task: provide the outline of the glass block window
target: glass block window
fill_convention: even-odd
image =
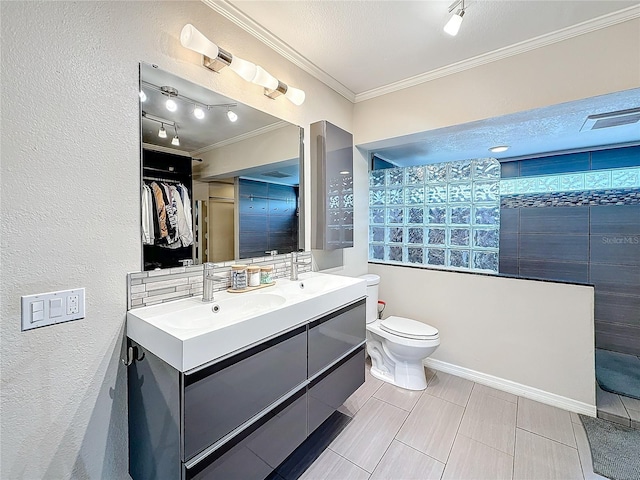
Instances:
[[[498,272],[498,258],[500,215],[500,164],[496,159],[484,158],[464,161],[371,171],[369,182],[369,260],[378,262],[399,264],[433,266],[446,269]]]

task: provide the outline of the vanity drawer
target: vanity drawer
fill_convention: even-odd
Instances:
[[[229,433],[305,381],[307,372],[306,368],[307,340],[306,327],[300,327],[292,331],[189,375],[184,376],[184,460],[188,460]]]
[[[271,412],[190,469],[185,469],[185,480],[254,480],[263,480],[305,440],[307,435],[307,402],[306,387],[301,390]]]
[[[362,346],[312,382],[308,391],[308,429],[310,434],[343,404],[349,396],[363,384],[365,379],[365,347]]]
[[[309,324],[309,332],[308,376],[311,377],[353,348],[365,340],[366,328],[366,300],[364,299],[354,304],[347,306]]]

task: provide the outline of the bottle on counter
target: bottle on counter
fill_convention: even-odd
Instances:
[[[264,266],[260,268],[260,283],[263,284],[269,284],[273,283],[273,266]]]
[[[241,290],[247,288],[247,265],[231,265],[231,288],[234,290]]]

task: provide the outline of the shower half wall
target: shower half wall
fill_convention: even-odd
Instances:
[[[500,243],[500,273],[527,277],[595,284],[595,315],[596,347],[627,354],[640,355],[640,167],[640,146],[611,149],[502,163]]]

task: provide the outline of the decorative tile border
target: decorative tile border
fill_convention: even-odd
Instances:
[[[186,267],[179,267],[132,273],[127,274],[127,310],[152,305],[203,294],[203,265],[194,265]],[[217,282],[214,286],[214,291],[226,290],[230,285],[230,276],[231,265],[239,264],[256,265],[270,265],[274,267],[273,278],[284,278],[289,276],[291,271],[291,254],[282,254],[281,255],[269,256],[215,263],[215,275],[225,275],[229,278],[228,282]],[[299,266],[299,273],[312,271],[311,261],[312,257],[311,252],[300,252],[298,258],[308,264]]]
[[[544,207],[565,207],[569,206],[573,207],[599,205],[636,205],[640,204],[640,188],[634,188],[632,189],[621,189],[578,191],[568,192],[536,193],[532,194],[506,195],[501,195],[501,208]]]
[[[621,189],[640,188],[640,167],[606,170],[597,170],[586,172],[579,172],[567,174],[512,178],[500,180],[500,196],[541,193],[554,193],[578,191],[593,190]]]

